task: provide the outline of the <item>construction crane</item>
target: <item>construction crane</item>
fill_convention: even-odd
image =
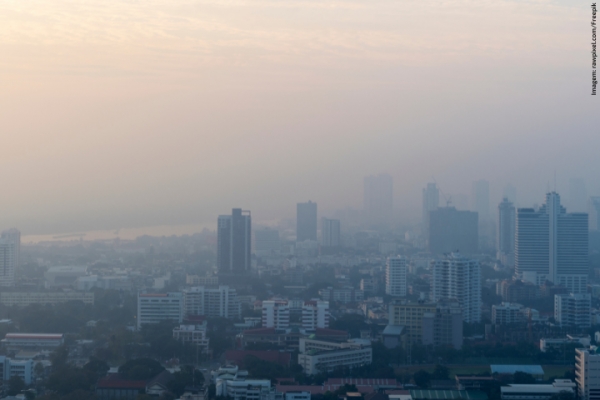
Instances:
[[[433,181],[436,185],[444,200],[446,204],[446,207],[449,207],[452,202],[451,196],[450,195],[446,195],[442,190],[436,180],[432,175],[432,179]]]

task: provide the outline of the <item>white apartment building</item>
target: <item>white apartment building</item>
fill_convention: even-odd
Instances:
[[[578,394],[578,398],[581,400],[600,400],[600,354],[597,353],[598,349],[596,346],[592,346],[588,349],[576,349],[575,366],[575,372]]]
[[[302,310],[302,328],[307,331],[313,331],[317,329],[324,329],[329,328],[330,317],[329,308],[329,302],[325,301],[305,301]]]
[[[514,303],[504,302],[499,305],[492,305],[492,324],[500,325],[511,324],[525,321],[525,316],[522,311],[524,307],[520,304]]]
[[[554,308],[554,316],[556,323],[562,326],[572,326],[580,328],[591,327],[591,295],[587,293],[574,294],[567,294],[555,295]]]
[[[217,288],[209,288],[202,286],[198,286],[183,290],[184,308],[183,312],[184,316],[197,315],[202,315],[210,317],[239,318],[241,314],[241,307],[237,298],[237,294],[236,290],[227,286],[220,286]]]
[[[298,364],[302,366],[303,370],[306,374],[313,375],[323,371],[330,371],[340,367],[354,368],[372,363],[372,349],[369,341],[357,339],[341,343],[300,338],[300,353],[298,356]]]
[[[14,242],[7,240],[0,240],[0,287],[10,287],[14,286],[14,280],[16,264],[16,250],[15,252],[16,245]]]
[[[139,330],[143,324],[150,323],[157,323],[163,320],[172,320],[181,323],[183,319],[183,295],[179,292],[172,292],[168,293],[138,293],[137,326]]]
[[[279,330],[288,328],[290,321],[290,308],[287,300],[267,300],[262,302],[262,327],[267,328],[274,328]]]
[[[184,343],[189,343],[197,346],[203,354],[207,354],[209,351],[209,340],[207,336],[207,323],[205,320],[203,324],[189,325],[181,325],[173,329],[173,338]]]
[[[32,384],[34,375],[33,360],[14,360],[9,358],[5,356],[0,356],[0,375],[6,383],[11,377],[16,376],[20,377],[26,385]]]
[[[407,293],[407,278],[408,260],[404,257],[398,256],[396,257],[390,257],[387,259],[386,270],[386,294],[393,296],[404,297]]]
[[[218,379],[216,381],[216,395],[229,397],[235,400],[275,400],[275,392],[271,387],[271,380],[247,379],[242,379],[238,378],[230,379]]]
[[[432,268],[433,276],[432,289],[433,301],[436,302],[444,298],[448,298],[457,299],[462,311],[464,321],[468,323],[478,323],[481,319],[481,275],[479,262],[475,260],[470,260],[457,253],[453,253],[443,259],[437,260],[432,262]]]

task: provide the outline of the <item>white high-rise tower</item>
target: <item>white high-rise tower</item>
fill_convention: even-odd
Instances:
[[[407,259],[404,257],[399,256],[395,257],[390,257],[387,259],[386,272],[386,294],[393,296],[406,296],[407,290]]]

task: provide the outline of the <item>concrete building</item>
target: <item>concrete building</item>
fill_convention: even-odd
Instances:
[[[4,382],[8,382],[9,378],[16,376],[21,378],[26,385],[31,385],[34,381],[34,363],[32,359],[26,360],[17,360],[9,358],[5,356],[0,356],[0,375]]]
[[[432,262],[432,271],[433,275],[432,284],[432,295],[434,302],[446,298],[457,299],[462,311],[464,321],[468,323],[478,323],[481,319],[481,275],[479,262],[475,260],[471,260],[464,257],[457,253],[452,253],[446,257]]]
[[[298,364],[302,366],[305,373],[309,375],[313,375],[323,371],[331,371],[339,367],[354,368],[372,363],[372,349],[369,341],[365,341],[357,339],[339,343],[313,339],[301,338],[299,346]]]
[[[88,292],[65,291],[49,292],[9,292],[5,291],[0,293],[0,304],[10,307],[13,306],[24,307],[33,304],[53,304],[64,303],[70,301],[81,301],[85,304],[94,304],[94,292]]]
[[[187,325],[180,325],[173,329],[173,338],[183,343],[187,343],[195,345],[202,354],[209,354],[209,340],[207,336],[207,323],[205,320],[203,324]]]
[[[15,283],[15,274],[16,262],[17,258],[15,248],[16,250],[16,245],[14,242],[3,239],[0,242],[0,287],[13,287]]]
[[[575,372],[578,394],[578,399],[583,400],[600,400],[600,355],[596,346],[592,346],[587,349],[575,349],[576,354],[575,359]]]
[[[20,259],[21,257],[21,232],[16,228],[11,228],[6,230],[1,233],[0,238],[5,241],[14,245],[15,268],[19,267],[21,263]]]
[[[589,270],[588,263],[588,215],[584,213],[567,213],[565,208],[560,204],[560,196],[555,192],[546,194],[546,203],[537,210],[530,208],[524,208],[518,209],[516,223],[515,272],[519,278],[541,285],[547,280],[557,285],[566,286],[571,293],[584,293],[586,289]]]
[[[288,329],[290,322],[290,308],[286,300],[266,300],[262,302],[262,328]]]
[[[557,324],[561,326],[570,326],[580,328],[587,328],[591,327],[591,295],[587,293],[572,294],[572,293],[568,294],[555,295],[554,300],[554,317]]]
[[[325,301],[307,301],[303,303],[302,312],[302,328],[306,331],[314,331],[317,329],[325,329],[329,328],[330,319],[329,306],[329,302]]]
[[[428,234],[429,220],[429,213],[436,210],[439,206],[439,189],[435,183],[428,183],[425,189],[423,189],[422,200],[422,222],[424,230],[424,235],[426,238]]]
[[[215,385],[216,395],[230,398],[233,400],[275,400],[275,391],[271,387],[271,380],[250,379],[240,378],[238,377],[233,379],[226,379],[218,378]]]
[[[388,308],[389,314],[389,324],[396,326],[403,326],[406,333],[406,339],[408,344],[417,343],[422,343],[423,321],[424,314],[436,314],[436,304],[421,302],[416,303],[403,300],[397,300],[392,302],[391,302]]]
[[[496,294],[502,297],[503,301],[511,303],[519,303],[536,299],[540,297],[540,288],[533,283],[520,280],[505,280],[497,282],[496,286]]]
[[[338,219],[334,219],[322,218],[321,231],[321,246],[330,248],[331,247],[340,247],[341,243],[340,220]]]
[[[87,276],[88,272],[86,266],[58,266],[54,267],[50,267],[44,274],[45,280],[45,288],[64,287],[74,287],[77,278]]]
[[[219,282],[218,276],[210,275],[205,276],[193,275],[186,275],[186,285],[197,286],[218,286]]]
[[[458,251],[467,254],[474,254],[478,252],[478,245],[479,241],[478,232],[478,213],[467,211],[459,211],[453,207],[442,207],[429,213],[428,248],[431,253],[438,254],[443,254]]]
[[[498,223],[497,246],[497,259],[504,265],[508,267],[514,267],[515,247],[516,215],[515,206],[505,197],[498,207]]]
[[[60,346],[64,344],[64,339],[63,334],[33,333],[7,333],[1,342],[4,347],[9,350],[28,349],[52,349]]]
[[[435,312],[427,312],[423,314],[422,325],[422,344],[435,346],[450,345],[457,349],[461,349],[463,342],[463,321],[462,312],[458,301],[451,299],[441,299],[436,305]]]
[[[499,305],[492,305],[492,324],[498,325],[515,324],[513,323],[525,322],[525,317],[522,311],[523,307],[521,304],[504,302]]]
[[[251,264],[251,218],[250,211],[245,211],[237,208],[232,210],[232,215],[222,215],[218,217],[217,248],[217,266],[220,273],[225,274],[236,274],[250,272]]]
[[[140,330],[143,324],[152,323],[157,323],[164,320],[170,320],[176,322],[181,323],[183,319],[183,295],[179,292],[172,292],[168,293],[138,293],[137,326]]]
[[[364,199],[363,201],[366,227],[372,229],[385,229],[390,227],[393,221],[393,178],[387,174],[379,174],[381,175],[368,176],[364,178]]]
[[[80,291],[89,291],[95,288],[99,288],[107,290],[121,290],[128,291],[132,289],[132,280],[127,276],[120,275],[112,276],[107,276],[90,275],[77,278],[73,287]]]
[[[591,340],[590,335],[567,335],[563,338],[540,338],[540,351],[545,353],[549,350],[553,349],[561,352],[563,348],[567,345],[580,345],[586,348],[590,346]]]
[[[506,386],[501,386],[501,400],[549,400],[552,396],[557,395],[563,392],[571,394],[575,397],[575,392],[576,384],[572,381],[568,379],[557,379],[551,384],[509,384]]]
[[[377,294],[379,290],[379,287],[377,279],[373,278],[363,278],[360,282],[360,289],[365,295],[368,294]]]
[[[317,203],[311,201],[297,204],[297,215],[296,238],[296,242],[311,241],[317,241]]]
[[[257,256],[261,256],[274,254],[279,252],[281,248],[279,231],[275,229],[269,228],[261,228],[254,231],[254,250]]]
[[[398,297],[404,297],[407,293],[407,278],[408,260],[404,257],[399,256],[395,257],[388,257],[386,265],[386,294]]]
[[[239,318],[241,314],[241,307],[237,298],[237,294],[236,290],[227,286],[220,286],[216,288],[212,288],[200,286],[183,289],[183,315],[186,317],[200,315],[210,317]]]

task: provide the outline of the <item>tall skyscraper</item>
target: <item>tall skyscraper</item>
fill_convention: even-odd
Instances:
[[[497,257],[503,265],[510,267],[514,266],[514,257],[516,221],[516,214],[514,205],[505,197],[498,207],[498,224],[497,247]]]
[[[490,201],[489,186],[489,182],[485,180],[479,180],[473,182],[472,187],[472,211],[479,213],[479,222],[490,220]]]
[[[7,230],[3,231],[0,237],[1,239],[14,244],[15,262],[15,266],[17,269],[20,265],[20,253],[21,237],[21,233],[17,228],[12,228]]]
[[[515,257],[515,271],[518,277],[540,285],[547,280],[559,285],[567,287],[571,293],[585,293],[587,284],[588,270],[588,215],[584,213],[567,213],[565,208],[560,204],[560,196],[555,192],[546,194],[546,203],[538,210],[530,208],[521,208],[517,210]]]
[[[406,258],[398,256],[399,257],[390,257],[387,259],[386,270],[386,294],[393,296],[406,296],[407,292],[407,273],[408,263]]]
[[[429,213],[429,228],[428,245],[429,251],[435,254],[449,253],[457,250],[467,254],[478,253],[478,213],[467,211],[459,211],[452,207],[443,207]]]
[[[453,253],[446,257],[432,262],[432,270],[433,274],[432,285],[432,290],[433,300],[436,302],[442,299],[452,298],[457,299],[462,311],[464,321],[470,323],[478,323],[481,319],[481,274],[479,262],[475,260],[470,260],[456,253]]]
[[[423,225],[425,232],[425,237],[427,236],[427,232],[429,225],[429,212],[436,210],[439,206],[439,190],[435,183],[428,183],[426,188],[423,189],[422,220]]]
[[[297,226],[296,230],[297,234],[297,242],[302,242],[308,240],[317,241],[317,203],[310,201],[306,203],[297,203]]]
[[[217,264],[218,268],[221,273],[240,273],[249,271],[251,266],[251,218],[250,211],[242,211],[242,209],[232,209],[232,215],[222,215],[218,217],[218,235]]]
[[[14,286],[15,282],[15,266],[16,262],[15,249],[15,243],[4,240],[0,240],[0,287],[10,287]]]
[[[339,247],[341,243],[340,242],[340,220],[334,219],[322,218],[321,235],[321,245],[324,247]]]
[[[364,202],[365,222],[369,228],[378,229],[390,227],[393,219],[393,178],[387,174],[381,174],[376,176],[369,176],[364,178]]]

